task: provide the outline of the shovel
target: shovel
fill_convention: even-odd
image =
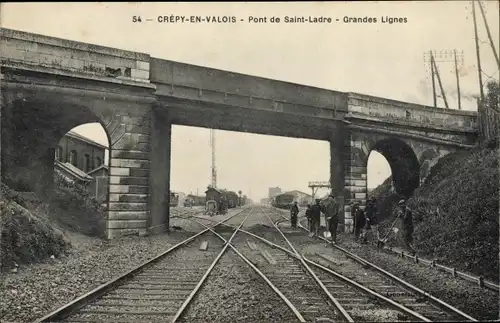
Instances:
[[[384,237],[383,239],[378,241],[378,246],[382,247],[383,248],[388,239],[389,235],[393,229],[398,219],[397,217],[393,222],[390,228],[387,233]]]

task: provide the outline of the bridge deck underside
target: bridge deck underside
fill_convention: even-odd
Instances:
[[[185,101],[174,99],[163,99],[157,108],[156,113],[167,113],[171,123],[180,125],[209,128],[232,131],[253,133],[267,135],[281,136],[319,140],[328,140],[339,126],[340,122],[336,120],[331,120],[320,118],[308,118],[298,115],[292,115],[279,112],[264,111],[210,104],[202,102]]]

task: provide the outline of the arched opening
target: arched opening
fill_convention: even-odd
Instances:
[[[391,168],[387,160],[383,155],[376,151],[372,150],[369,155],[367,163],[367,187],[369,195],[375,189],[386,182],[389,186],[392,182],[391,173]]]
[[[73,170],[78,168],[85,174],[92,170],[92,152],[87,152],[75,146],[67,145],[64,140],[72,130],[83,124],[92,124],[93,130],[87,131],[88,135],[83,134],[83,140],[88,137],[96,136],[96,128],[100,139],[99,143],[107,152],[97,157],[104,161],[104,155],[109,156],[109,136],[101,123],[99,117],[88,108],[83,106],[58,105],[57,101],[51,102],[24,98],[9,102],[2,107],[1,132],[2,148],[1,155],[2,181],[12,189],[22,192],[35,192],[39,197],[50,198],[54,182],[55,170],[58,164],[65,165],[71,165]],[[107,191],[104,198],[107,202]]]
[[[1,179],[9,188],[19,192],[29,192],[29,196],[34,196],[49,208],[38,209],[34,212],[46,212],[46,216],[64,228],[89,235],[104,236],[106,225],[106,215],[104,206],[108,204],[109,188],[108,166],[110,141],[108,134],[97,115],[87,107],[78,105],[59,104],[57,96],[47,96],[47,101],[43,99],[31,100],[31,97],[8,102],[2,106],[1,131]],[[90,169],[93,156],[101,158],[105,165],[99,169]]]
[[[384,182],[391,175],[392,191],[397,194],[406,198],[412,195],[415,189],[419,187],[420,170],[419,163],[417,158],[411,147],[399,139],[393,138],[389,138],[377,142],[371,149],[367,162],[367,168],[368,174],[367,183],[368,189],[373,189]]]
[[[108,200],[109,156],[109,145],[105,129],[98,123],[88,123],[73,128],[62,136],[58,144],[62,149],[62,155],[68,154],[70,158],[66,161],[56,161],[54,165],[57,175],[61,176],[68,180],[84,187],[86,191],[96,199],[100,203],[104,203]],[[102,161],[105,161],[104,165]]]

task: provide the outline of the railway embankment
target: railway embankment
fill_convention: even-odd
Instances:
[[[408,201],[408,205],[413,212],[415,226],[414,243],[419,255],[424,258],[437,260],[438,263],[480,276],[497,283],[499,279],[499,179],[498,148],[489,146],[450,154],[444,157],[432,168],[429,176]],[[382,221],[380,227],[381,234],[385,234],[394,219],[392,210],[400,197],[390,191],[390,182],[388,180],[372,192],[378,199],[378,207]]]
[[[97,204],[82,197],[78,190],[60,182],[55,197],[58,203],[46,203],[29,194],[17,193],[2,183],[0,196],[1,244],[1,262],[3,270],[0,274],[0,322],[31,322],[40,317],[113,278],[128,271],[161,253],[169,247],[191,235],[186,228],[165,234],[137,238],[133,236],[119,238],[108,241],[101,239],[99,232],[101,214]],[[179,213],[179,209],[172,209],[173,214]],[[76,216],[88,218],[82,220]]]

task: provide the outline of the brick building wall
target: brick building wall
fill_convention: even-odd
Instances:
[[[68,162],[83,171],[88,172],[104,164],[106,147],[81,136],[75,133],[69,132],[60,140],[54,156],[61,162]]]

